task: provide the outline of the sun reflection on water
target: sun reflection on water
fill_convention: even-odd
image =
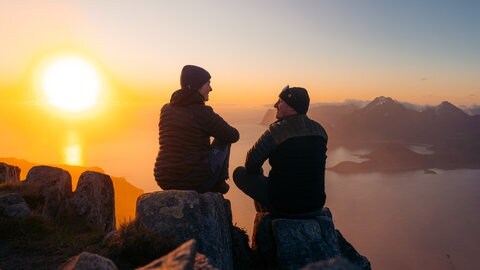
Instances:
[[[72,130],[68,132],[66,139],[66,145],[64,149],[63,162],[68,165],[77,165],[75,166],[83,165],[83,151],[78,132]]]
[[[66,164],[71,165],[83,165],[82,150],[79,144],[73,144],[75,145],[70,145],[65,148],[64,156],[64,160]]]

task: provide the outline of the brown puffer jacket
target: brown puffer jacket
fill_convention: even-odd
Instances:
[[[210,138],[212,137],[224,143],[229,144],[233,143],[239,140],[239,132],[227,123],[224,119],[214,112],[210,106],[206,106],[202,96],[196,91],[180,89],[174,92],[169,103],[163,106],[160,113],[159,130],[159,150],[156,161],[154,171],[155,179],[160,187],[165,190],[169,189],[196,190],[203,193],[207,190],[201,190],[204,182],[209,180],[212,176],[208,158],[210,150]]]

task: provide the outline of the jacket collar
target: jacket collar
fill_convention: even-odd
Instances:
[[[205,104],[205,102],[203,98],[199,92],[186,89],[179,89],[173,93],[171,97],[170,102],[173,106],[186,106],[194,104],[198,104],[201,105]]]

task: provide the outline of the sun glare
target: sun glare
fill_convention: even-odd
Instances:
[[[82,150],[80,146],[78,145],[70,145],[65,148],[64,159],[65,163],[69,165],[81,165],[83,164],[82,159]]]
[[[97,102],[100,90],[100,80],[99,73],[91,63],[84,58],[74,55],[64,56],[53,61],[47,65],[43,73],[41,85],[46,98],[49,104],[59,109],[70,112],[80,112],[92,108]]]

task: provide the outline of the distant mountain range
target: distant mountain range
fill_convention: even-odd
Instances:
[[[329,134],[329,148],[340,146],[367,146],[375,149],[380,144],[425,144],[430,146],[435,153],[435,163],[429,162],[424,162],[425,166],[434,166],[434,164],[442,164],[442,167],[454,168],[465,167],[471,168],[476,167],[480,168],[480,131],[480,115],[471,113],[477,107],[472,107],[468,113],[447,101],[435,106],[420,107],[413,104],[401,103],[389,97],[380,96],[364,106],[352,103],[312,105],[308,113],[309,117],[317,121],[323,125]],[[271,109],[266,113],[261,122],[265,125],[275,121],[275,110]],[[393,153],[399,149],[391,146],[380,151],[384,157],[386,150]],[[399,159],[397,163],[404,160],[406,168],[407,159]]]
[[[422,110],[414,109],[414,105],[409,106],[387,97],[380,96],[376,98],[365,106],[350,103],[338,104],[324,104],[318,105],[312,104],[308,116],[322,124],[329,134],[331,141],[340,143],[363,142],[397,142],[435,144],[452,140],[473,140],[477,141],[480,136],[480,115],[470,115],[446,100],[437,106],[426,107]],[[275,109],[269,109],[260,123],[265,125],[275,121]]]

